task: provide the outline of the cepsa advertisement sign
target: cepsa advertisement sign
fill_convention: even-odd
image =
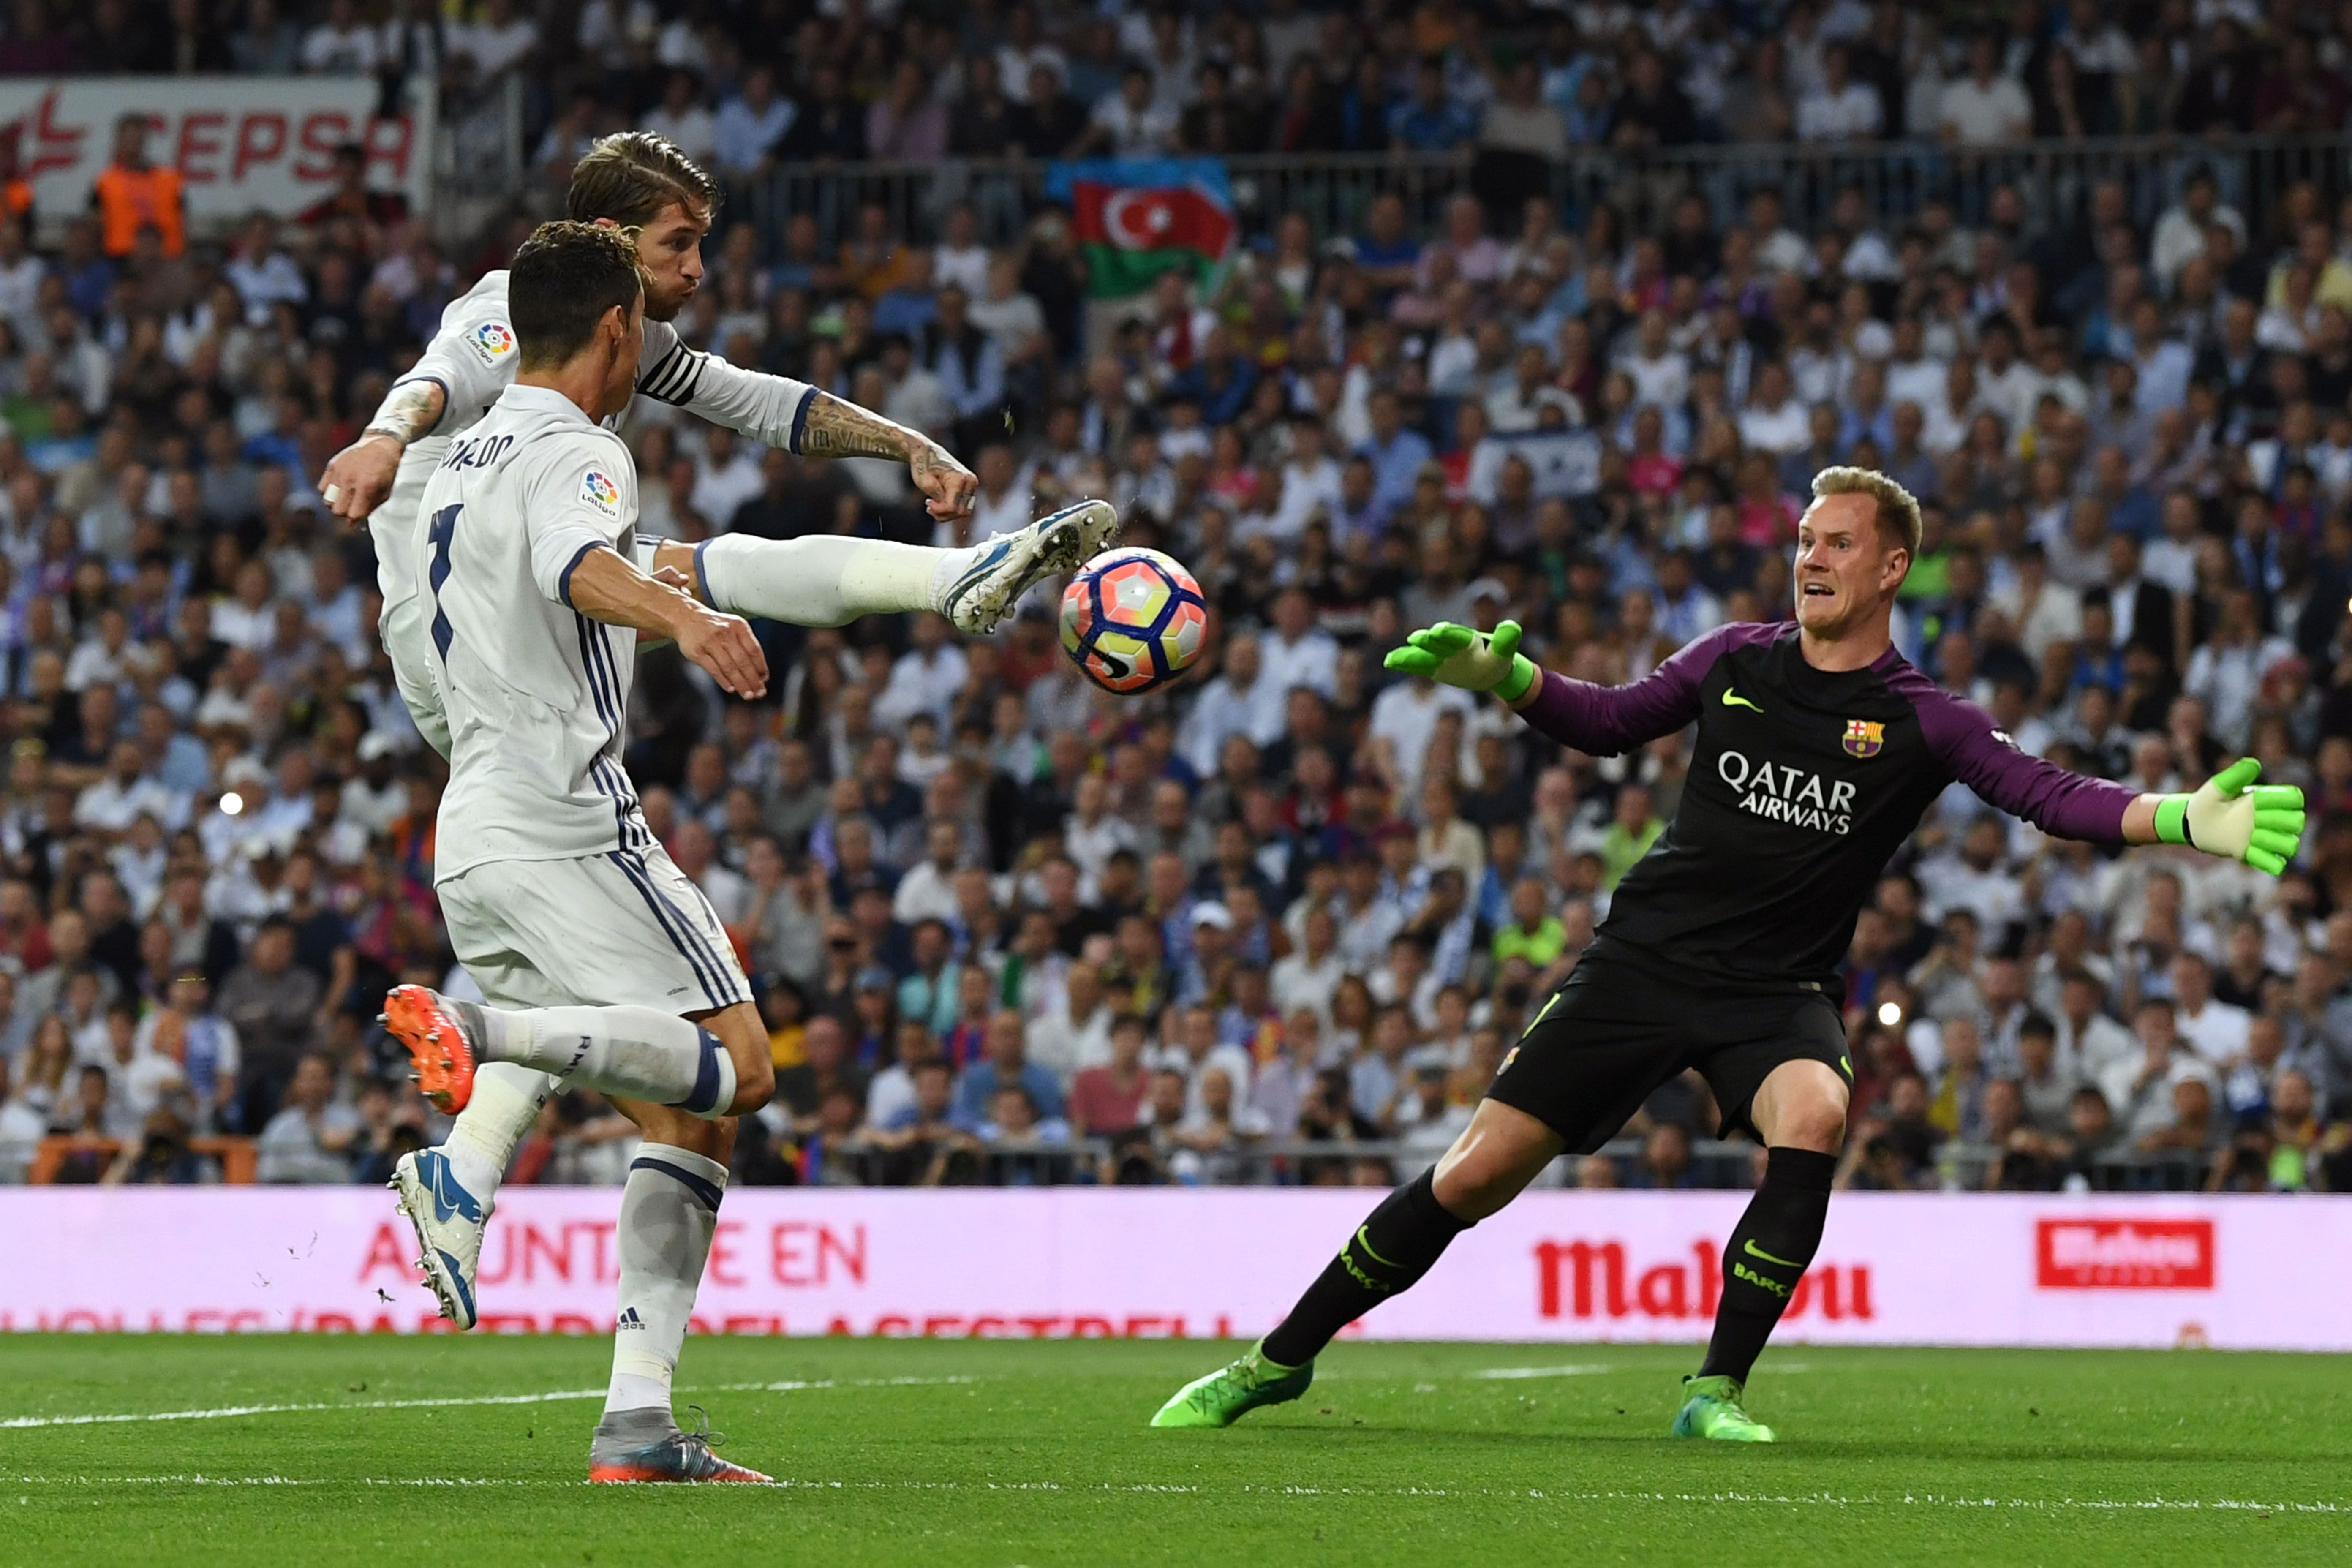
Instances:
[[[709,1332],[964,1337],[1255,1337],[1274,1324],[1364,1215],[1375,1194],[1349,1190],[1087,1188],[937,1191],[769,1188],[728,1193],[697,1309],[696,1327]],[[2352,1198],[2172,1195],[2106,1197],[1845,1194],[1833,1202],[1823,1244],[1782,1321],[1781,1342],[2352,1350]],[[411,1268],[415,1237],[382,1190],[358,1187],[171,1189],[0,1188],[0,1228],[12,1251],[0,1328],[25,1330],[429,1331],[446,1329]],[[1462,1236],[1420,1287],[1383,1306],[1350,1331],[1391,1340],[1703,1341],[1722,1289],[1721,1249],[1745,1194],[1536,1192]],[[485,1329],[602,1334],[613,1322],[618,1188],[530,1188],[499,1194],[478,1281]]]
[[[19,172],[32,183],[37,215],[46,219],[85,212],[98,176],[113,158],[117,124],[126,114],[143,114],[150,127],[146,148],[150,162],[182,173],[190,217],[203,226],[215,228],[260,209],[290,217],[320,201],[333,187],[332,153],[339,145],[356,141],[367,153],[370,187],[405,195],[412,211],[426,211],[430,199],[431,127],[410,116],[377,117],[381,87],[374,77],[300,77],[258,78],[56,78],[0,80],[0,136],[14,132]]]

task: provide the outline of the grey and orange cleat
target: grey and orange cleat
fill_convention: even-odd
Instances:
[[[446,997],[420,984],[401,984],[388,993],[381,1018],[387,1030],[408,1049],[421,1094],[445,1113],[462,1111],[470,1100],[478,1049],[478,1038],[484,1027],[478,1005]]]
[[[719,1458],[712,1450],[725,1439],[709,1430],[707,1414],[698,1406],[688,1407],[698,1419],[695,1430],[680,1431],[668,1409],[658,1407],[605,1414],[592,1441],[589,1480],[597,1483],[687,1483],[708,1482],[767,1483],[773,1478]]]

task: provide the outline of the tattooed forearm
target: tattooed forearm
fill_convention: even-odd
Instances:
[[[917,449],[929,445],[927,438],[865,408],[819,390],[810,406],[801,433],[800,454],[814,457],[868,457],[905,458]]]
[[[438,382],[420,380],[403,383],[393,387],[366,427],[364,433],[387,435],[404,447],[429,433],[441,419],[446,396]]]

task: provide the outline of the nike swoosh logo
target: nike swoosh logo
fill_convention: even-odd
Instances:
[[[1728,707],[1745,707],[1760,713],[1764,710],[1756,703],[1737,694],[1734,690],[1727,688],[1721,697],[1722,705]]]
[[[1362,1250],[1375,1261],[1387,1268],[1396,1268],[1397,1264],[1381,1257],[1368,1242],[1368,1224],[1360,1226],[1356,1240]]]
[[[429,1184],[437,1220],[443,1224],[461,1215],[469,1222],[480,1224],[483,1218],[479,1202],[457,1183],[446,1157],[429,1151],[420,1162],[420,1173]]]
[[[1751,1238],[1744,1242],[1744,1250],[1749,1256],[1777,1266],[1801,1269],[1803,1266],[1793,1261],[1779,1258],[1759,1247]]]

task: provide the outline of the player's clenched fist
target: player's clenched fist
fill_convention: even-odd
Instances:
[[[1473,691],[1491,692],[1507,702],[1514,702],[1526,694],[1538,677],[1537,666],[1518,651],[1522,627],[1514,620],[1503,620],[1491,634],[1481,634],[1469,627],[1444,621],[1409,634],[1405,646],[1391,650],[1383,660],[1384,668]]]
[[[745,619],[697,605],[678,625],[676,640],[681,653],[711,674],[726,692],[741,699],[753,700],[764,696],[768,677],[767,658]]]
[[[927,510],[935,520],[951,521],[970,516],[973,511],[977,491],[977,476],[944,448],[932,442],[911,451],[908,460],[910,479],[926,497]]]
[[[321,474],[321,495],[332,515],[353,521],[364,521],[391,494],[403,453],[403,446],[387,435],[370,432],[334,455]]]

